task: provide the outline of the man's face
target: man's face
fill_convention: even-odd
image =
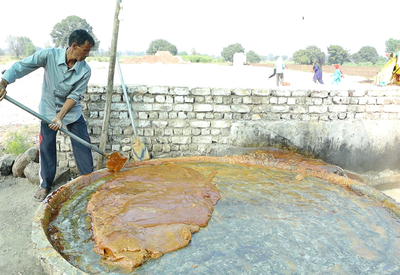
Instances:
[[[73,57],[76,58],[77,61],[81,61],[85,60],[86,57],[88,57],[91,50],[93,46],[87,41],[84,42],[86,43],[80,46],[76,43],[73,46],[74,50],[73,53]]]

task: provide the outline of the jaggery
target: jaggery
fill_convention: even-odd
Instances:
[[[206,179],[198,172],[190,168],[169,164],[165,165],[141,167],[121,172],[112,179],[101,186],[92,196],[87,206],[87,210],[92,220],[92,227],[95,244],[94,251],[102,256],[112,264],[129,271],[151,258],[159,258],[164,254],[186,246],[191,241],[191,235],[207,225],[215,205],[220,198],[219,190],[212,184],[210,177]]]

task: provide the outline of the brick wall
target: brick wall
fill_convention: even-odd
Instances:
[[[381,144],[369,143],[356,148],[363,137],[352,138],[361,134],[356,132],[345,141],[333,141],[341,138],[346,131],[352,132],[355,126],[360,127],[376,140],[388,138],[387,134],[392,135],[389,140],[378,142],[393,144],[389,149],[392,153],[398,150],[395,139],[400,140],[400,133],[387,133],[396,129],[400,121],[400,89],[365,86],[365,89],[351,90],[298,90],[288,87],[277,89],[250,89],[167,87],[158,86],[128,86],[128,91],[134,115],[134,119],[139,137],[146,146],[152,158],[173,157],[195,155],[218,155],[242,153],[244,148],[248,149],[263,148],[270,146],[281,146],[284,138],[284,146],[294,147],[322,158],[326,161],[339,165],[344,165],[334,157],[324,156],[324,148],[316,148],[315,144],[321,141],[314,140],[314,136],[304,137],[305,132],[321,133],[320,139],[328,139],[339,147],[344,144],[343,149],[362,149],[366,146],[376,146],[381,153]],[[115,86],[112,98],[112,108],[106,152],[118,151],[128,157],[134,137],[121,86]],[[82,103],[92,143],[98,146],[102,127],[106,94],[106,86],[90,85]],[[61,133],[58,137],[58,161],[60,166],[75,167],[69,140]],[[371,129],[371,127],[379,127],[381,120],[389,123],[386,130],[379,134],[379,128]],[[298,129],[294,132],[288,132],[288,127]],[[340,129],[341,133],[336,133],[336,129]]]

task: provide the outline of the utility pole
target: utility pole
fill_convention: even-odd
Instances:
[[[121,7],[121,0],[116,0],[116,7],[115,12],[113,34],[112,39],[111,52],[109,64],[108,80],[107,85],[107,93],[105,109],[104,113],[102,129],[99,148],[100,150],[105,151],[105,149],[108,137],[108,130],[112,99],[114,80],[114,76],[116,60],[117,43],[118,39],[119,23],[119,14]],[[103,155],[98,154],[97,163],[97,167],[96,165],[97,170],[105,167],[103,161],[104,163]]]

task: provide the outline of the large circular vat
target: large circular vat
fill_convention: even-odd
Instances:
[[[219,190],[221,195],[207,226],[195,233],[187,246],[146,262],[128,274],[395,274],[400,272],[400,241],[399,204],[382,193],[364,184],[341,175],[341,169],[316,160],[308,159],[296,154],[276,150],[259,152],[250,155],[230,157],[194,157],[170,159],[160,159],[127,164],[122,171],[141,169],[141,167],[172,165],[192,168],[206,177],[211,173],[215,173],[212,181]],[[38,208],[33,225],[33,237],[37,253],[46,271],[50,274],[127,274],[109,263],[93,251],[94,247],[90,218],[85,209],[92,194],[103,184],[117,175],[106,170],[100,170],[89,175],[80,177],[59,188]]]

